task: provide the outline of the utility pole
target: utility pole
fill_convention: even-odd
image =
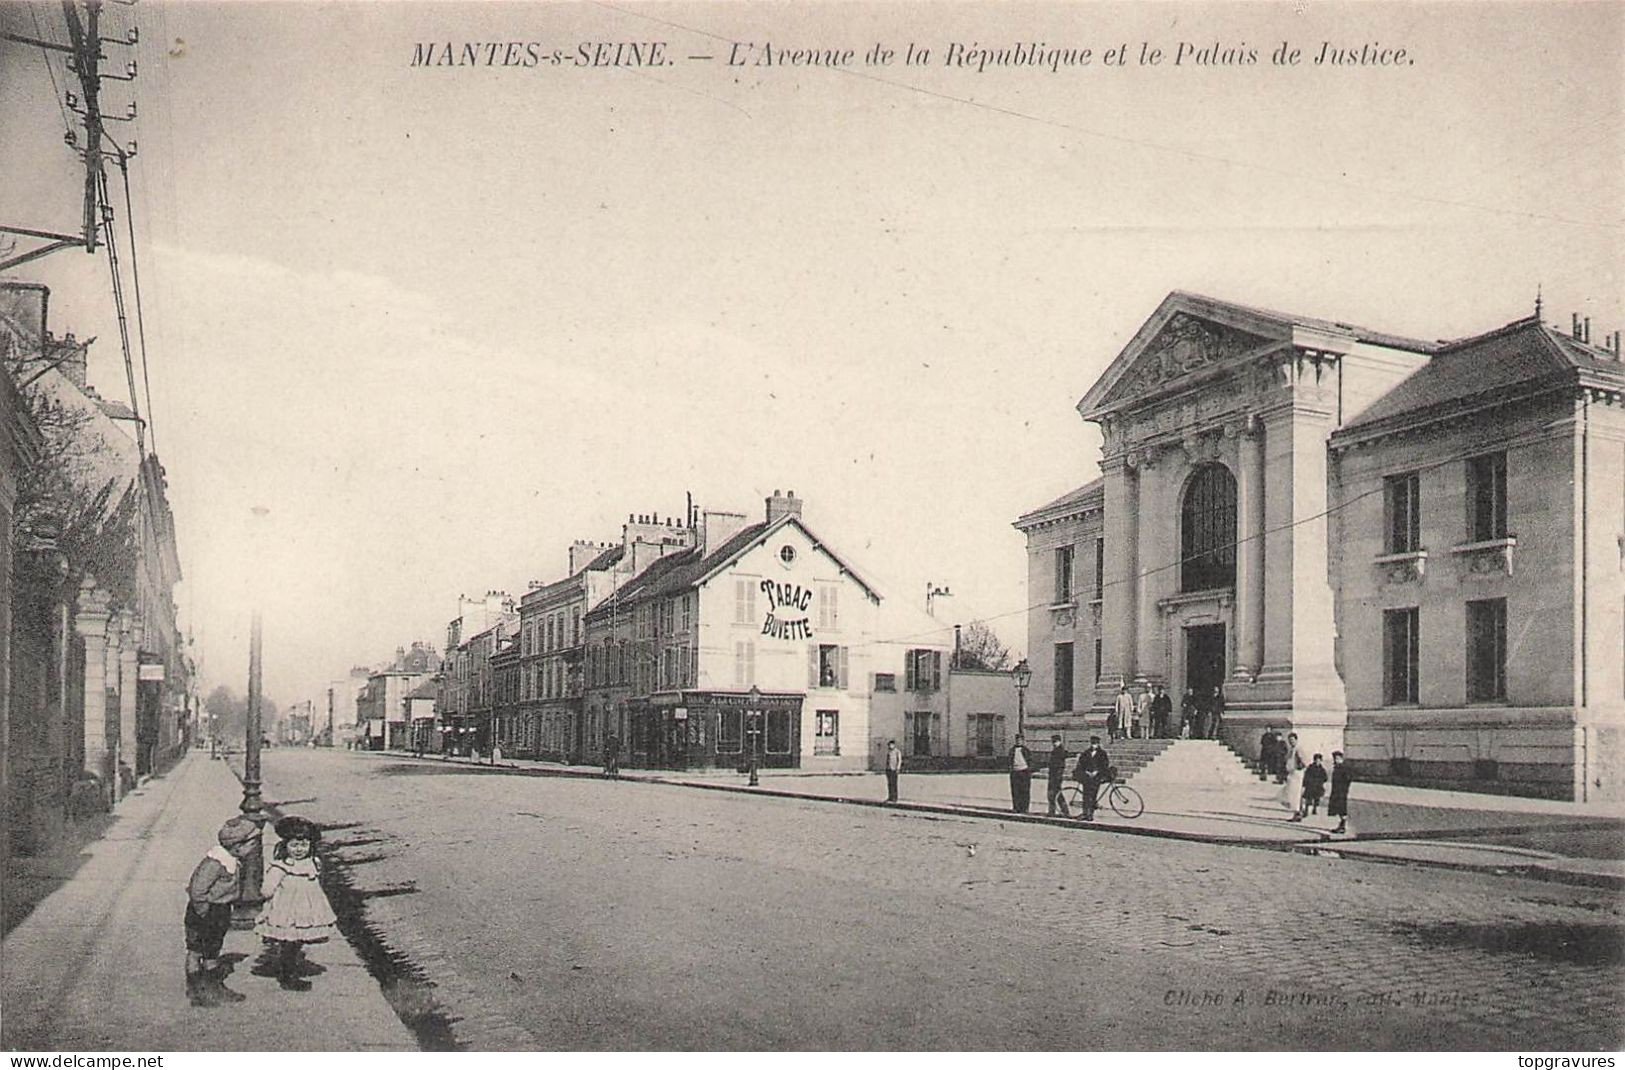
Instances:
[[[79,234],[22,227],[0,222],[0,232],[44,242],[0,262],[0,271],[11,269],[65,248],[80,247],[93,254],[101,244],[97,235],[108,207],[104,199],[104,157],[110,153],[123,161],[135,155],[133,142],[128,150],[113,142],[111,151],[105,146],[107,120],[128,121],[136,117],[133,102],[123,118],[103,114],[100,94],[104,77],[131,82],[138,74],[134,60],[127,63],[123,76],[102,71],[103,44],[134,46],[140,37],[133,25],[122,39],[101,37],[102,0],[84,0],[82,13],[75,0],[62,0],[61,5],[70,43],[6,32],[0,38],[42,49],[48,57],[53,53],[67,56],[67,67],[76,75],[80,97],[69,91],[61,102],[81,117],[84,142],[80,144],[77,131],[65,130],[64,141],[78,152],[84,163],[84,190]]]

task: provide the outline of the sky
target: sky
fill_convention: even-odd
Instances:
[[[988,619],[1018,655],[1025,650],[1025,549],[1013,519],[1095,477],[1100,438],[1075,403],[1173,288],[1424,338],[1466,336],[1530,314],[1539,287],[1550,321],[1590,314],[1598,337],[1625,324],[1625,4],[721,4],[148,3],[109,7],[107,37],[138,24],[139,45],[105,47],[114,70],[136,58],[136,81],[107,83],[105,111],[139,110],[116,134],[139,141],[131,179],[155,441],[169,478],[185,580],[176,599],[200,651],[205,685],[246,686],[249,606],[264,607],[266,691],[284,703],[320,698],[329,680],[422,638],[440,646],[459,597],[561,578],[572,539],[616,540],[629,513],[681,516],[686,502],[758,516],[774,489],[794,489],[810,526],[896,598],[922,606],[928,584],[952,588],[938,619]],[[60,231],[75,226],[79,182],[52,82],[40,50],[0,41],[0,222]],[[52,286],[52,330],[97,336],[90,375],[105,396],[126,397],[106,258],[68,250],[13,274]],[[666,67],[413,67],[415,45],[535,42],[539,56],[602,42],[663,42]],[[1089,66],[986,68],[945,63],[979,48],[1091,49]],[[855,51],[848,67],[729,66],[734,44]],[[0,1],[3,29],[64,40],[61,5]],[[1316,66],[1322,44],[1407,50],[1400,65]],[[1304,53],[1296,67],[1271,62],[1283,41]],[[897,53],[887,65],[862,62],[877,43]],[[1199,63],[1200,52],[1256,63]],[[931,57],[906,66],[909,43]]]

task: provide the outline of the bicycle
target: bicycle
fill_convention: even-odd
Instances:
[[[1102,781],[1097,788],[1095,810],[1108,805],[1118,816],[1128,819],[1135,819],[1145,811],[1142,796],[1124,781],[1114,775],[1110,779]],[[1065,801],[1068,811],[1075,814],[1081,814],[1084,786],[1074,781],[1062,786],[1059,796]]]

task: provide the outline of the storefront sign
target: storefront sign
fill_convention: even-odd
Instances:
[[[138,666],[138,681],[163,681],[165,677],[165,665],[161,663],[143,663]]]
[[[766,594],[769,608],[760,633],[770,638],[792,640],[813,638],[808,612],[812,603],[814,591],[796,584],[762,580],[759,588]]]

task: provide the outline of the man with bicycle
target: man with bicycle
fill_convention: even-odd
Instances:
[[[1082,787],[1081,811],[1080,816],[1083,820],[1093,820],[1101,786],[1111,780],[1111,767],[1109,756],[1100,746],[1100,736],[1090,736],[1090,747],[1080,754],[1074,773],[1074,778]]]

